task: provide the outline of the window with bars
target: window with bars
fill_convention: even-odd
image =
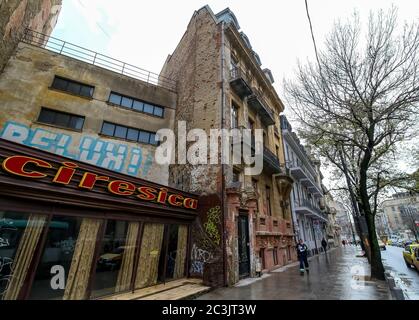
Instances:
[[[51,87],[58,90],[67,92],[84,97],[92,98],[93,97],[94,87],[89,85],[84,84],[76,81],[57,76],[55,76],[52,84]]]
[[[52,125],[64,128],[80,131],[82,130],[84,123],[85,117],[64,112],[54,110],[42,107],[39,115],[37,121],[44,124]]]
[[[149,103],[130,97],[114,92],[111,92],[109,98],[108,102],[112,104],[136,111],[141,112],[155,116],[163,118],[164,116],[164,108],[153,104]]]
[[[139,129],[124,126],[104,121],[102,126],[101,133],[102,134],[107,136],[120,138],[129,141],[144,143],[145,144],[158,145],[158,141],[156,139],[156,133]]]

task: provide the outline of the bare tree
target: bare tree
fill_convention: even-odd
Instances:
[[[384,279],[384,270],[375,230],[375,218],[380,193],[394,177],[392,168],[397,158],[397,147],[401,141],[412,138],[417,132],[417,121],[419,97],[419,28],[417,23],[405,24],[399,33],[397,26],[397,10],[393,8],[387,13],[380,11],[370,14],[364,43],[362,39],[361,26],[357,13],[350,22],[337,22],[325,42],[324,49],[319,52],[316,62],[299,65],[296,80],[285,82],[285,88],[290,106],[300,123],[302,137],[318,151],[321,156],[325,157],[344,174],[348,189],[352,191],[361,215],[365,217],[368,230],[368,243],[370,247],[371,277]]]

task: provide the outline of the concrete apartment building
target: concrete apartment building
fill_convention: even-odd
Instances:
[[[403,192],[394,194],[391,198],[385,200],[382,204],[382,209],[385,216],[389,231],[393,234],[402,236],[404,234],[411,239],[415,239],[415,231],[418,232],[419,228],[415,223],[419,223],[419,195]]]
[[[281,128],[282,132],[285,156],[285,162],[294,180],[291,196],[291,204],[295,228],[298,238],[303,239],[313,254],[319,253],[322,249],[321,244],[322,238],[327,239],[326,228],[328,221],[328,217],[325,210],[324,195],[321,181],[323,177],[320,171],[320,162],[313,159],[301,144],[295,132],[292,131],[292,127],[285,116],[281,114]]]
[[[255,276],[257,262],[261,263],[263,269],[267,270],[284,265],[296,259],[289,196],[293,180],[281,164],[285,162],[280,131],[279,114],[285,109],[272,84],[274,80],[270,70],[262,69],[260,58],[253,49],[247,36],[241,31],[237,20],[232,11],[226,9],[215,15],[209,7],[205,6],[194,13],[181,40],[174,51],[167,59],[161,74],[178,81],[177,93],[178,97],[176,121],[182,120],[187,122],[187,129],[202,128],[208,133],[210,129],[237,128],[264,129],[264,163],[262,175],[254,176],[245,176],[241,165],[173,165],[170,169],[170,185],[188,191],[206,194],[210,200],[209,212],[218,212],[216,218],[205,216],[201,218],[200,224],[208,227],[208,220],[217,224],[211,229],[208,237],[196,242],[199,250],[209,253],[210,258],[206,266],[206,270],[197,269],[196,271],[214,275],[214,285],[233,284],[243,277]],[[223,278],[223,268],[226,272]]]
[[[10,56],[0,76],[0,200],[0,264],[0,300],[30,299],[110,299],[128,293],[123,299],[140,298],[142,289],[168,282],[164,290],[185,285],[197,292],[203,287],[184,283],[189,274],[191,243],[191,223],[196,220],[199,200],[197,195],[168,187],[169,167],[155,162],[154,153],[157,146],[155,135],[159,128],[173,128],[177,103],[176,83],[172,80],[35,31],[27,30]],[[63,268],[64,286],[57,289],[50,285],[52,268],[57,265]]]
[[[173,127],[177,97],[172,88],[173,83],[167,81],[166,86],[149,83],[127,75],[136,73],[135,67],[125,67],[125,74],[116,73],[118,66],[98,55],[94,65],[95,53],[81,49],[56,39],[50,39],[45,48],[41,34],[32,31],[27,33],[6,66],[0,80],[0,102],[5,110],[0,117],[1,138],[38,148],[119,172],[128,174],[166,185],[168,180],[168,166],[157,165],[154,160],[154,151],[156,147],[155,134],[158,129]],[[116,70],[108,70],[106,63]],[[121,62],[120,71],[124,68]],[[82,59],[75,59],[77,55]]]

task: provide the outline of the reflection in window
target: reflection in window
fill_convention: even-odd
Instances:
[[[24,214],[9,212],[0,212],[0,297],[4,300],[15,300],[19,298],[20,291],[27,277],[29,268],[40,240],[42,232],[46,222],[47,217],[44,215]]]
[[[100,252],[97,264],[92,293],[92,297],[98,297],[128,290],[130,289],[133,274],[135,254],[140,222],[129,222],[124,221],[108,220],[105,234],[102,240],[102,248]]]
[[[68,217],[58,217],[53,217],[49,225],[46,244],[43,251],[41,260],[37,268],[35,277],[30,296],[31,299],[54,299],[75,300],[88,299],[87,292],[90,277],[90,271],[92,266],[98,233],[102,221],[97,219]],[[65,280],[63,284],[59,277],[55,277],[51,272],[52,265],[64,269]]]
[[[49,224],[47,237],[42,256],[37,268],[35,278],[32,287],[30,297],[32,299],[63,299],[65,287],[53,289],[51,286],[51,279],[54,275],[51,272],[53,266],[61,266],[64,270],[64,280],[63,284],[65,285],[70,268],[75,249],[76,243],[82,220],[81,218],[55,216]]]
[[[187,233],[187,227],[182,225],[169,225],[167,229],[168,244],[166,262],[166,268],[165,277],[164,281],[181,278],[184,276],[185,266],[186,251]]]

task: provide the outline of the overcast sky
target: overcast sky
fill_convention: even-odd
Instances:
[[[235,13],[242,31],[248,36],[253,48],[259,55],[262,61],[262,68],[270,68],[276,81],[274,86],[282,97],[282,78],[292,78],[298,60],[314,59],[314,52],[306,14],[304,0],[281,1],[265,0],[252,1],[244,0],[223,1],[219,0],[186,0],[172,1],[154,0],[150,1],[134,0],[63,0],[63,7],[53,36],[82,46],[157,73],[159,72],[168,54],[172,53],[181,38],[194,11],[207,4],[216,13],[228,7]],[[361,21],[366,21],[370,10],[387,9],[393,4],[398,7],[399,22],[406,21],[410,22],[419,17],[419,0],[401,0],[397,1],[383,0],[309,0],[308,2],[317,44],[321,48],[323,40],[337,19],[347,19],[356,8],[360,12]]]
[[[216,14],[228,6],[235,14],[242,29],[249,38],[253,48],[259,55],[262,61],[262,66],[271,69],[276,81],[275,86],[278,92],[282,94],[282,79],[291,77],[297,60],[313,59],[313,48],[303,0],[284,1],[262,0],[257,1],[237,0],[226,1],[216,0],[190,0],[172,1],[154,0],[150,1],[136,0],[63,0],[63,7],[53,35],[68,41],[111,56],[154,72],[159,72],[168,54],[172,52],[181,38],[194,11],[208,4]],[[381,0],[308,0],[316,40],[319,46],[337,18],[348,18],[355,8],[360,11],[361,19],[366,20],[369,11],[381,8],[387,9],[394,3],[399,9],[399,19],[411,21],[418,18],[419,8],[419,0],[401,0],[397,1]]]

